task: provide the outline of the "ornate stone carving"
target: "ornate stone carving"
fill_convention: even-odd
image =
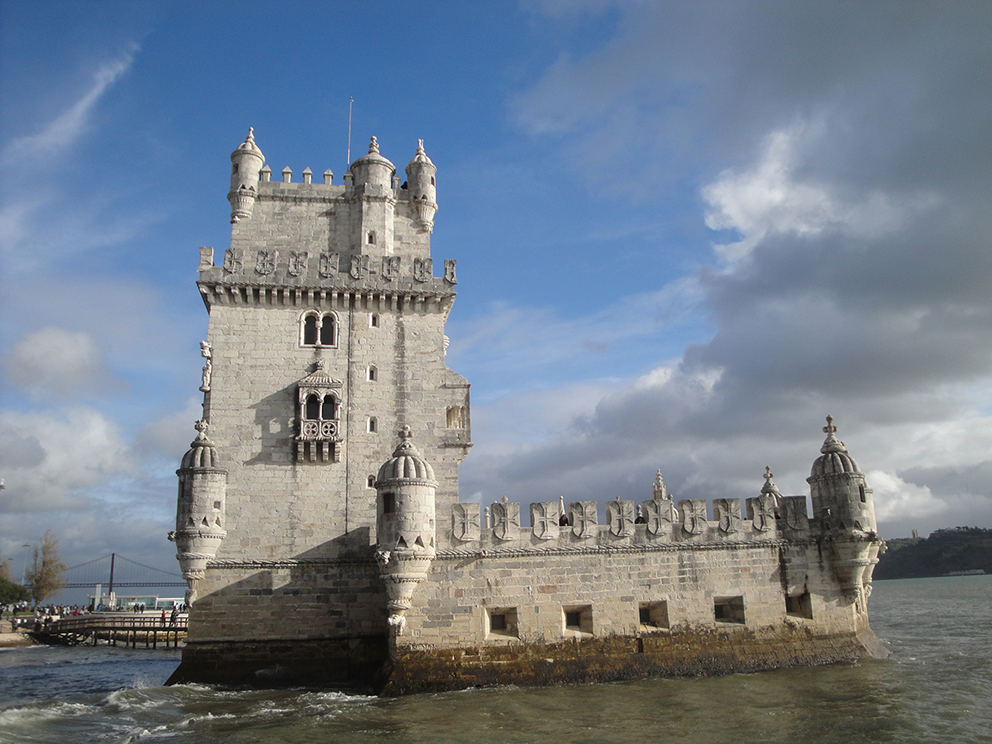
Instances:
[[[656,500],[670,499],[662,477],[661,470],[658,468],[652,488],[652,498]]]
[[[454,259],[444,259],[444,280],[450,284],[457,284],[456,271],[456,265],[457,261]]]
[[[319,275],[323,278],[328,278],[335,275],[339,272],[339,266],[340,254],[336,252],[322,252],[319,257],[318,270]]]
[[[400,264],[401,260],[399,256],[387,256],[382,258],[382,269],[381,274],[384,280],[391,281],[398,278],[400,273]]]
[[[223,267],[224,271],[228,273],[239,273],[243,268],[243,261],[244,253],[243,249],[237,248],[227,248],[225,252]]]
[[[266,275],[270,274],[275,270],[278,257],[278,251],[274,250],[259,250],[256,255],[255,272],[261,275]]]
[[[210,389],[212,372],[212,345],[205,341],[200,341],[201,356],[206,360],[202,370],[200,391],[209,393]]]
[[[572,534],[577,538],[584,539],[595,537],[598,531],[598,507],[596,501],[579,501],[569,503],[569,511]]]
[[[454,539],[464,542],[473,541],[480,539],[479,505],[455,503],[452,507],[452,535]]]
[[[739,532],[741,526],[740,503],[740,499],[724,498],[714,500],[714,516],[720,530],[725,534],[734,534]]]
[[[559,506],[557,501],[530,503],[530,514],[534,536],[541,540],[547,540],[558,539],[560,533],[559,516]]]
[[[678,501],[678,506],[681,517],[682,530],[688,534],[695,535],[702,534],[705,530],[707,522],[706,513],[706,504],[704,500],[695,499]]]
[[[430,281],[433,277],[433,262],[431,258],[415,258],[413,266],[413,276],[414,280],[421,283]]]
[[[635,510],[633,501],[621,501],[618,496],[615,501],[607,502],[606,507],[607,524],[610,533],[616,537],[627,537],[634,533]]]
[[[519,504],[511,502],[504,496],[501,501],[492,504],[491,512],[494,536],[499,540],[506,541],[516,539],[520,525],[519,510]]]
[[[353,279],[359,280],[365,278],[369,272],[369,256],[365,255],[355,255],[351,257],[350,263],[349,276]]]
[[[309,255],[307,251],[290,251],[289,256],[288,271],[291,276],[300,276],[306,273],[308,266],[308,259]]]
[[[669,533],[671,524],[678,520],[678,513],[673,501],[669,499],[654,499],[641,503],[642,515],[645,520],[647,533],[651,535],[656,536]]]
[[[790,529],[797,531],[808,531],[809,523],[806,507],[806,496],[796,496],[783,498],[786,524]]]
[[[761,495],[763,496],[747,499],[747,511],[748,517],[751,521],[754,529],[760,532],[767,532],[775,529],[776,511],[776,505],[774,497],[767,495]]]

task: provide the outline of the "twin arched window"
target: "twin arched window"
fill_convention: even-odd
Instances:
[[[337,418],[336,399],[331,395],[325,395],[322,400],[317,394],[312,394],[307,397],[305,404],[304,418],[308,420],[332,420]]]
[[[301,319],[300,342],[302,346],[322,346],[333,347],[337,345],[337,317],[332,313],[319,313],[315,311],[311,311],[304,314]]]

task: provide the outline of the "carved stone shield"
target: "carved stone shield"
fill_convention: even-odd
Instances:
[[[327,278],[336,275],[339,271],[339,253],[333,252],[322,252],[319,257],[318,270],[320,277]]]
[[[465,504],[457,503],[452,505],[452,535],[454,539],[464,542],[479,540],[480,536],[479,504]]]
[[[369,256],[363,255],[351,256],[349,275],[350,275],[352,279],[361,279],[368,275],[369,265]]]
[[[399,277],[400,269],[400,256],[388,256],[382,258],[382,268],[381,275],[385,281],[391,281]]]
[[[273,272],[275,269],[278,257],[278,251],[272,250],[259,250],[256,255],[255,272],[261,275],[267,275]]]
[[[610,501],[606,503],[607,524],[610,533],[616,537],[624,537],[632,535],[634,531],[635,510],[633,501]]]
[[[450,284],[457,284],[456,273],[456,265],[457,261],[454,259],[444,259],[444,280]]]
[[[236,273],[241,271],[243,267],[243,249],[235,248],[228,248],[225,252],[225,256],[223,266],[224,270],[229,273]]]
[[[595,537],[598,531],[598,511],[597,502],[593,501],[570,502],[569,509],[571,529],[574,536],[582,539]]]
[[[806,508],[806,496],[797,496],[784,498],[785,516],[786,524],[791,529],[799,531],[804,531],[808,529],[809,523]]]
[[[678,502],[678,506],[681,518],[682,528],[685,533],[695,535],[703,533],[705,529],[707,521],[706,516],[706,505],[704,500],[691,499],[693,500],[682,500]]]
[[[299,276],[306,273],[308,264],[308,252],[304,251],[290,251],[289,256],[288,271],[291,276]]]
[[[718,522],[719,530],[725,534],[733,534],[738,532],[741,526],[740,503],[740,499],[718,499],[714,501],[715,520]]]
[[[560,533],[559,522],[559,506],[557,501],[530,503],[530,512],[533,532],[534,536],[541,540],[548,540],[557,539]]]
[[[751,521],[754,529],[760,532],[768,532],[775,528],[775,497],[768,495],[747,499],[747,509],[748,517]]]
[[[433,275],[433,267],[431,258],[415,258],[413,268],[413,277],[416,282],[429,282]]]
[[[512,502],[494,502],[491,508],[493,534],[498,540],[508,541],[516,538],[519,528],[519,504]]]
[[[653,499],[642,503],[642,513],[644,517],[648,534],[655,536],[668,533],[671,524],[677,520],[677,511],[673,502],[669,499]]]

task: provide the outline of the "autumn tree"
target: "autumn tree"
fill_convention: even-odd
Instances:
[[[54,533],[48,529],[39,543],[34,546],[32,567],[28,570],[27,585],[33,599],[35,608],[47,598],[57,593],[64,587],[66,566],[61,560],[59,543]]]

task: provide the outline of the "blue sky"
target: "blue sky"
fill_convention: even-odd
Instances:
[[[206,315],[194,284],[198,245],[227,246],[229,154],[251,126],[272,170],[346,170],[349,95],[354,98],[352,157],[375,135],[385,156],[402,165],[422,137],[439,173],[434,257],[459,259],[459,297],[448,324],[450,366],[472,381],[474,450],[462,466],[463,499],[646,498],[658,467],[678,499],[756,496],[769,464],[783,493],[801,494],[829,412],[873,485],[883,538],[962,524],[992,526],[992,312],[990,235],[992,8],[988,3],[704,2],[339,3],[1,2],[0,9],[0,398],[0,555],[20,567],[24,544],[54,529],[70,566],[113,551],[171,567],[173,548],[163,537],[174,519],[175,468],[193,434]]]

